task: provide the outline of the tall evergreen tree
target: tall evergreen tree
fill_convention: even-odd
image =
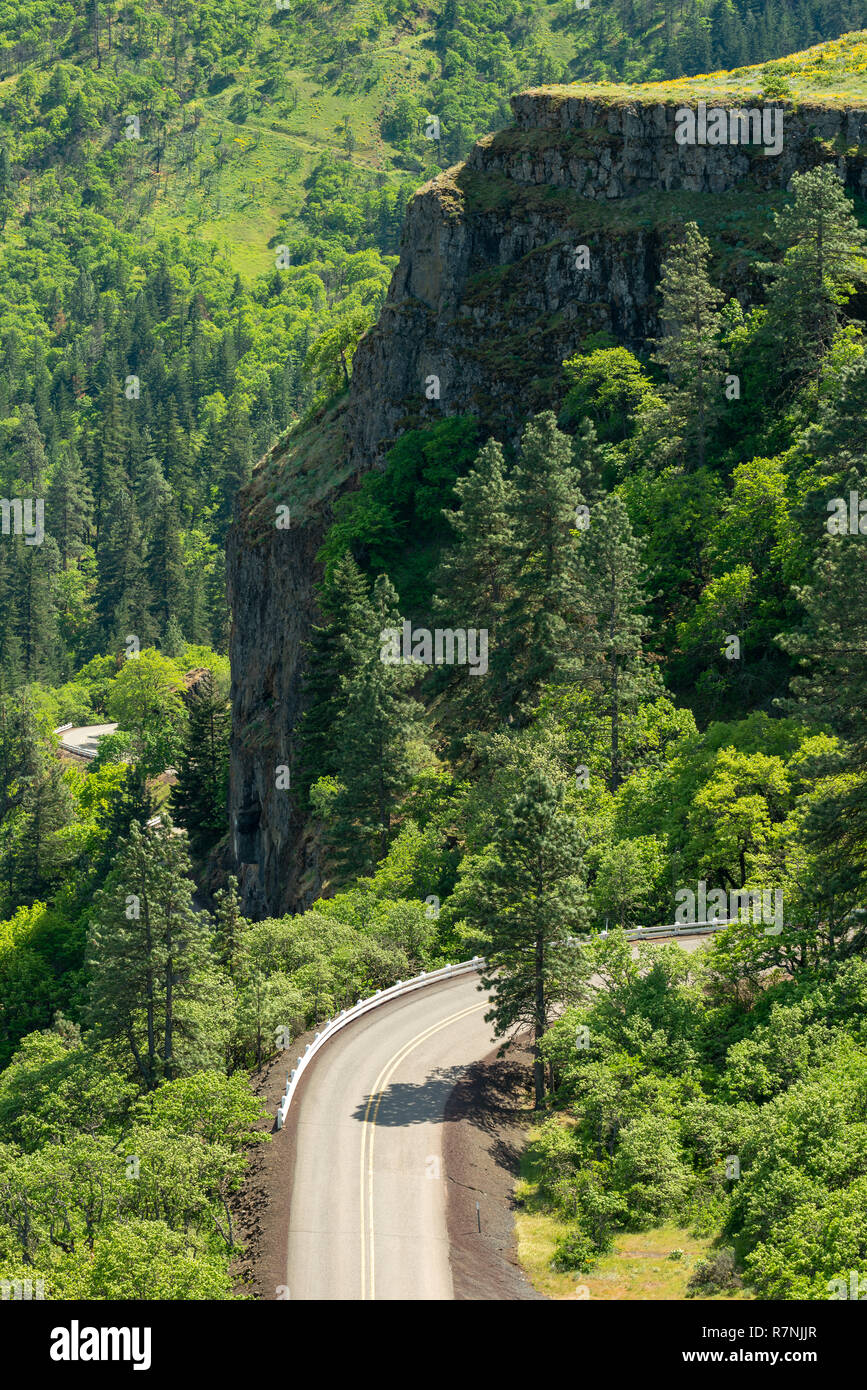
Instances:
[[[502,448],[496,440],[490,438],[479,453],[470,472],[453,486],[460,505],[458,510],[444,510],[444,515],[456,532],[455,544],[443,556],[437,580],[435,611],[454,627],[487,629],[489,649],[496,648],[500,624],[510,600],[514,598],[514,518],[520,507],[515,487],[506,477]],[[444,717],[450,728],[464,735],[490,722],[492,707],[484,678],[471,676],[467,667],[448,667],[449,688]]]
[[[544,1067],[539,1045],[570,978],[570,955],[564,938],[586,925],[583,874],[584,841],[575,818],[564,812],[562,788],[555,787],[549,779],[536,773],[505,809],[488,852],[465,871],[456,891],[456,908],[475,943],[485,952],[484,987],[493,991],[493,1008],[487,1016],[501,1037],[531,1027],[534,1040],[534,1087],[536,1108],[541,1106],[545,1096]]]
[[[7,904],[13,907],[47,897],[58,887],[74,856],[76,843],[65,832],[75,819],[73,799],[54,751],[46,748],[40,736],[33,710],[27,698],[0,699],[0,879],[6,882]]]
[[[99,418],[100,426],[92,457],[90,484],[94,500],[97,549],[101,543],[104,519],[111,521],[116,492],[125,471],[129,433],[120,383],[114,375],[109,375],[101,393]]]
[[[96,892],[88,945],[90,1022],[99,1036],[125,1044],[146,1087],[153,1090],[160,1081],[199,1069],[214,1055],[207,1006],[216,989],[209,944],[211,926],[207,915],[193,910],[189,859],[185,846],[166,823],[146,832],[134,823],[103,889]]]
[[[226,887],[215,893],[216,910],[214,914],[215,926],[214,941],[217,958],[233,980],[237,976],[243,950],[243,939],[247,924],[241,912],[237,878],[231,876]]]
[[[785,249],[781,264],[762,267],[773,277],[768,293],[768,329],[777,347],[780,372],[795,387],[810,379],[814,380],[817,399],[821,394],[822,363],[837,329],[842,307],[855,291],[855,281],[865,279],[862,264],[867,234],[858,224],[852,206],[834,166],[829,163],[792,176],[794,202],[774,217],[776,235]]]
[[[13,455],[15,469],[24,486],[25,494],[34,499],[45,496],[43,491],[46,473],[47,463],[43,437],[39,427],[34,409],[28,402],[20,407],[18,427],[16,433],[16,444]]]
[[[16,569],[11,587],[17,619],[18,646],[23,674],[30,680],[50,678],[58,674],[58,654],[57,613],[53,590],[53,580],[60,567],[59,553],[53,537],[46,534],[41,545],[28,545],[23,537],[16,537],[11,549]]]
[[[187,831],[194,854],[203,858],[227,830],[227,806],[230,718],[227,700],[220,692],[211,672],[207,672],[187,694],[189,717],[186,729],[184,749],[178,763],[177,780],[172,800],[177,820]]]
[[[152,612],[157,631],[164,636],[171,618],[177,618],[183,601],[185,582],[182,548],[178,518],[177,506],[170,490],[166,487],[161,496],[151,526],[147,551],[146,573],[148,586],[153,602]]]
[[[708,269],[710,246],[693,221],[685,224],[683,240],[674,246],[665,260],[660,284],[662,335],[656,342],[655,360],[666,368],[670,382],[666,394],[666,410],[656,422],[659,441],[669,439],[687,461],[694,449],[698,469],[705,465],[708,434],[724,405],[723,374],[724,359],[720,343],[722,327],[718,310],[724,296],[711,284]]]
[[[584,547],[584,557],[587,591],[592,595],[595,623],[588,638],[583,678],[596,691],[610,728],[609,789],[615,791],[629,770],[622,748],[623,719],[637,710],[639,701],[650,696],[658,686],[644,658],[642,640],[647,628],[641,574],[641,548],[633,534],[625,504],[617,494],[611,494],[593,507]]]
[[[17,613],[17,604],[14,600],[16,588],[19,581],[19,573],[16,563],[16,551],[14,546],[0,541],[0,695],[17,690],[23,678],[21,645],[18,632]]]
[[[342,707],[337,719],[336,745],[340,791],[336,806],[336,855],[346,870],[369,871],[387,854],[396,806],[409,786],[413,769],[410,745],[417,734],[421,707],[407,692],[419,677],[419,668],[411,664],[390,664],[382,659],[384,631],[402,628],[396,592],[385,574],[375,581],[366,631],[359,636],[359,660],[354,670],[340,680]]]
[[[867,577],[867,550],[860,535],[826,536],[823,549],[816,561],[811,584],[796,591],[806,615],[802,630],[780,638],[781,644],[800,661],[805,673],[793,678],[792,687],[796,711],[815,725],[829,723],[852,750],[852,767],[867,767],[867,645],[861,613]],[[862,479],[863,495],[867,496],[867,478]]]
[[[558,430],[553,412],[543,412],[528,424],[522,437],[511,493],[514,543],[510,595],[500,620],[497,643],[490,655],[492,695],[502,719],[524,725],[531,720],[544,683],[577,678],[587,629],[590,623],[588,600],[582,586],[578,544],[579,508],[585,506],[572,456],[572,440]]]
[[[326,577],[319,594],[319,605],[325,622],[312,625],[305,685],[305,710],[300,731],[300,783],[307,789],[317,778],[336,773],[338,765],[336,735],[339,713],[343,706],[342,683],[351,678],[363,660],[373,621],[367,581],[348,550]]]
[[[75,820],[73,798],[63,776],[63,769],[52,753],[40,749],[35,768],[30,774],[22,777],[19,816],[6,857],[4,876],[8,879],[15,904],[48,898],[61,883],[75,856],[75,841],[63,833]]]
[[[108,494],[109,499],[98,556],[97,610],[104,642],[123,642],[128,633],[136,634],[142,647],[151,642],[156,634],[151,613],[152,601],[143,559],[143,540],[135,503],[125,482],[117,476]]]
[[[89,533],[93,508],[93,499],[80,458],[72,445],[62,443],[55,462],[46,500],[46,527],[56,540],[63,570],[67,570],[71,561],[80,557]]]

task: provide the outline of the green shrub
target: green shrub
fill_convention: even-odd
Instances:
[[[589,1236],[579,1226],[570,1229],[558,1239],[552,1264],[555,1269],[562,1272],[569,1271],[586,1272],[599,1257]]]
[[[732,1292],[742,1287],[743,1281],[737,1271],[734,1252],[727,1248],[716,1251],[705,1261],[698,1265],[687,1283],[687,1292],[690,1297],[703,1294]]]

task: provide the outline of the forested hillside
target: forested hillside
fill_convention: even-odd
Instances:
[[[264,586],[248,600],[236,578],[235,600],[264,620],[234,635],[235,665],[256,661],[235,708],[257,713],[235,736],[240,862],[250,894],[282,892],[296,852],[305,866],[296,891],[329,894],[382,871],[411,826],[419,838],[419,885],[451,954],[484,954],[498,1031],[535,1033],[534,1100],[544,1119],[529,1149],[522,1197],[558,1271],[579,1272],[605,1298],[593,1272],[628,1232],[687,1229],[713,1247],[705,1264],[685,1270],[678,1296],[828,1299],[865,1256],[863,1115],[864,645],[858,636],[864,392],[863,74],[867,45],[860,34],[753,70],[635,87],[557,87],[516,99],[517,123],[426,189],[412,207],[400,269],[377,328],[359,345],[351,393],[273,453],[247,490],[235,572]],[[690,165],[684,189],[673,132],[678,100],[785,104],[792,178],[727,151]],[[260,593],[295,585],[317,537],[323,571],[306,666],[278,627],[274,648]],[[648,945],[635,962],[620,930],[708,916],[732,922],[697,956]],[[327,491],[326,449],[362,435],[370,452],[384,432],[382,466]],[[291,798],[269,782],[274,708],[282,758],[291,764]],[[620,344],[598,301],[630,325],[654,322],[635,352]],[[294,688],[305,669],[306,707],[300,718],[272,693]],[[273,531],[280,498],[296,506],[296,540]],[[650,308],[641,297],[658,244],[663,244]],[[557,364],[549,347],[572,334],[579,347]],[[285,806],[308,818],[293,837]],[[654,158],[672,182],[654,187]]]
[[[65,10],[11,5],[0,16],[0,255],[2,259],[0,414],[3,495],[44,490],[51,520],[48,545],[1,558],[0,679],[9,690],[22,678],[58,680],[132,630],[143,643],[163,643],[170,617],[188,640],[224,646],[227,630],[221,556],[234,501],[256,458],[347,368],[353,344],[376,315],[386,287],[407,197],[417,182],[466,153],[472,139],[506,119],[508,90],[527,83],[613,77],[636,81],[742,63],[785,52],[867,19],[860,4],[764,5],[760,20],[745,4],[696,5],[620,4],[579,13],[562,4],[474,5],[415,16],[403,5],[389,7],[139,6],[78,4]]]
[[[4,1280],[42,1280],[47,1298],[230,1299],[239,1247],[234,1205],[263,1116],[248,1074],[358,997],[467,951],[487,955],[498,1030],[532,1030],[537,1118],[523,1199],[558,1222],[557,1266],[588,1271],[624,1230],[688,1222],[730,1251],[705,1285],[728,1294],[745,1278],[759,1298],[825,1297],[828,1281],[867,1258],[863,1205],[865,675],[858,606],[864,585],[865,223],[858,144],[811,134],[810,156],[784,189],[642,195],[625,208],[473,165],[445,174],[483,134],[511,120],[510,91],[543,85],[648,105],[719,90],[828,111],[864,107],[867,35],[805,48],[867,23],[862,0],[472,3],[419,12],[406,4],[83,4],[0,4],[0,491],[6,500],[0,562],[0,1264]],[[405,314],[384,307],[412,191],[427,179],[452,216],[513,217],[528,229],[475,266],[462,335],[470,357],[501,386],[437,417],[408,395],[382,439],[350,438],[357,357],[384,402],[374,353],[400,318],[395,358],[406,357],[431,315],[419,281]],[[627,337],[604,312],[618,289],[548,310],[539,286],[554,281],[531,244],[544,218],[562,214],[570,238],[636,237],[651,284]],[[673,951],[633,965],[619,929],[671,920],[682,888],[784,901],[779,931],[755,919],[729,927],[691,966]],[[278,842],[294,911],[270,911],[256,844]],[[290,702],[259,661],[257,621],[293,659]],[[546,139],[510,126],[496,150],[533,164]],[[546,327],[535,341],[494,327],[529,302]],[[610,134],[599,122],[565,152],[589,166]],[[44,502],[44,534],[17,522],[12,499]],[[234,612],[227,605],[226,546],[235,546]],[[61,741],[94,728],[92,758]],[[292,559],[269,573],[276,532]],[[597,1051],[573,1049],[585,1026]]]

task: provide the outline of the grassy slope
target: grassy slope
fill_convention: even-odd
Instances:
[[[357,142],[351,164],[395,180],[400,176],[395,149],[379,137],[379,115],[388,93],[399,90],[417,69],[418,35],[400,40],[391,34],[375,63],[381,75],[369,92],[338,93],[323,75],[321,84],[310,74],[292,66],[282,68],[286,86],[297,88],[298,102],[294,110],[262,108],[240,124],[230,121],[229,106],[240,85],[234,81],[216,96],[206,96],[200,131],[210,145],[221,137],[230,150],[230,161],[214,178],[203,221],[193,179],[206,164],[199,158],[181,184],[172,184],[159,194],[153,211],[156,225],[197,231],[200,236],[223,245],[239,272],[251,277],[273,268],[274,254],[269,244],[287,210],[301,203],[304,182],[316,161],[325,153],[343,156],[343,121],[348,118]]]
[[[696,1265],[706,1260],[713,1241],[674,1226],[664,1226],[641,1232],[618,1235],[611,1253],[603,1257],[589,1274],[557,1272],[551,1268],[555,1245],[563,1227],[547,1212],[531,1209],[517,1213],[516,1227],[519,1261],[535,1287],[550,1299],[563,1300],[586,1298],[597,1301],[679,1301],[687,1299],[687,1282]],[[743,1301],[751,1297],[744,1290],[734,1294],[702,1295],[702,1301]],[[670,1253],[678,1249],[683,1252],[681,1259],[671,1260]]]
[[[518,1260],[535,1288],[553,1300],[671,1300],[687,1299],[687,1283],[696,1266],[707,1258],[713,1247],[713,1237],[672,1225],[616,1235],[612,1252],[602,1257],[589,1273],[558,1272],[552,1266],[557,1241],[567,1228],[538,1195],[538,1174],[526,1151],[521,1162],[521,1178],[515,1190],[520,1205],[515,1217]],[[745,1289],[733,1294],[703,1295],[703,1300],[726,1301],[749,1299],[751,1295]],[[671,1259],[672,1251],[682,1251],[681,1258]]]
[[[792,101],[824,105],[860,106],[867,101],[867,31],[858,31],[778,60],[773,63],[681,78],[675,81],[628,84],[604,83],[546,87],[538,90],[569,96],[588,96],[649,103],[704,100],[722,103],[761,96],[768,68],[787,82]]]
[[[413,85],[424,93],[427,31],[422,27],[412,32],[384,31],[371,59],[378,80],[369,92],[337,92],[342,78],[315,77],[296,68],[285,69],[286,82],[296,84],[300,101],[292,115],[274,120],[267,109],[249,117],[243,126],[232,125],[226,113],[237,83],[205,101],[207,132],[248,143],[260,131],[261,144],[254,154],[243,148],[222,175],[220,187],[221,208],[200,225],[200,234],[225,242],[240,271],[251,274],[271,268],[273,254],[267,245],[283,212],[321,152],[342,153],[342,122],[348,117],[357,141],[352,164],[394,179],[399,173],[399,154],[379,136],[378,121],[384,104]],[[793,100],[840,106],[859,106],[867,100],[867,32],[860,31],[775,62],[773,70],[786,77]],[[752,67],[665,82],[625,84],[587,83],[538,89],[563,95],[646,101],[755,99],[761,95],[764,68]],[[158,204],[157,221],[183,225],[182,199],[170,191]],[[571,42],[561,31],[557,37],[565,62],[571,55]],[[420,139],[420,155],[428,153]]]
[[[402,152],[380,135],[380,117],[401,95],[413,94],[423,106],[425,89],[431,80],[427,68],[432,56],[433,17],[426,11],[386,28],[340,68],[311,51],[303,64],[279,60],[279,89],[265,97],[241,125],[229,119],[232,99],[243,86],[250,91],[273,67],[271,31],[263,21],[251,59],[220,92],[200,98],[204,113],[197,132],[203,149],[190,164],[173,164],[170,144],[170,178],[159,183],[148,216],[155,227],[189,231],[223,246],[239,273],[251,277],[274,268],[274,253],[270,243],[288,211],[288,235],[306,230],[291,214],[304,200],[303,184],[315,163],[325,152],[345,158],[344,127],[349,122],[356,142],[351,158],[352,168],[395,182],[411,177],[420,184],[440,170],[431,160],[432,146],[421,134],[412,146],[417,152],[416,168],[407,170]],[[547,15],[556,9],[556,0],[542,0],[538,30],[566,67],[576,51],[568,30],[551,34]],[[321,17],[324,32],[358,18],[369,7],[363,1],[354,5],[324,5]],[[220,135],[231,156],[223,169],[208,178],[204,198],[200,180]],[[271,15],[272,5],[264,5],[263,16]]]

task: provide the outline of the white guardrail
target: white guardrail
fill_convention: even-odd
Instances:
[[[627,939],[632,940],[652,939],[659,936],[674,937],[707,934],[721,930],[737,921],[737,919],[718,919],[687,925],[679,925],[675,924],[650,928],[639,928],[626,933]]]
[[[304,1054],[298,1058],[296,1066],[289,1075],[283,1097],[278,1110],[276,1120],[278,1130],[282,1129],[295,1091],[305,1070],[321,1047],[342,1028],[380,1005],[432,984],[481,969],[484,963],[483,958],[475,957],[470,961],[449,965],[428,973],[422,972],[416,977],[406,982],[398,981],[395,985],[380,991],[366,1000],[359,1000],[356,1006],[341,1012],[336,1019],[328,1021],[323,1029],[315,1035],[313,1043],[307,1044]]]
[[[407,982],[398,981],[395,985],[380,991],[366,1000],[359,1000],[355,1006],[342,1012],[333,1020],[329,1020],[321,1031],[316,1033],[313,1043],[307,1044],[304,1054],[298,1057],[296,1067],[290,1072],[276,1118],[277,1130],[282,1129],[296,1089],[305,1070],[322,1046],[342,1028],[380,1005],[424,987],[459,975],[481,970],[485,960],[478,956],[469,961],[448,965],[432,972],[423,972]],[[643,929],[626,933],[628,940],[652,939],[661,936],[677,936],[705,934],[719,930],[729,924],[722,921],[684,926],[675,925]]]

